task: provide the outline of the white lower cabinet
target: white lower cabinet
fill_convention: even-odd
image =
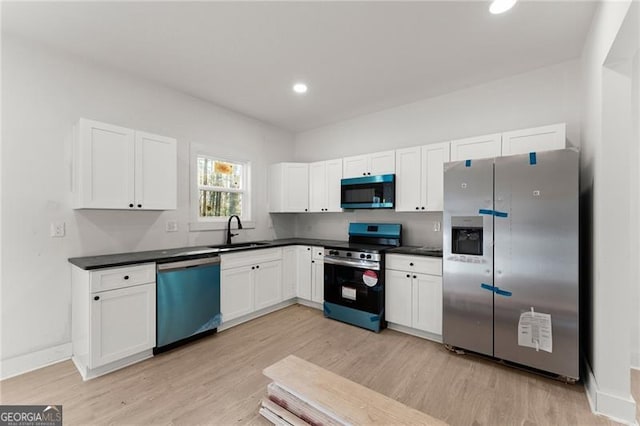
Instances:
[[[283,253],[281,248],[254,250],[221,255],[221,310],[223,322],[227,322],[275,305],[283,301]]]
[[[386,320],[391,323],[429,333],[438,336],[442,335],[442,260],[438,258],[392,254],[387,255],[385,306]]]
[[[298,246],[287,246],[282,249],[283,256],[282,265],[282,300],[288,300],[296,297],[297,293],[297,268]]]
[[[255,273],[254,294],[255,310],[262,309],[276,304],[282,301],[282,260],[277,260],[256,265]]]
[[[312,270],[311,266],[312,254],[310,246],[296,246],[297,254],[296,276],[297,290],[297,297],[301,299],[308,300],[312,300]]]
[[[221,271],[221,310],[223,321],[228,321],[253,312],[254,273],[250,266],[244,266]]]
[[[110,268],[88,271],[72,266],[72,325],[73,361],[85,380],[99,376],[152,356],[152,350],[155,345],[156,329],[156,298],[155,263],[118,268]]]

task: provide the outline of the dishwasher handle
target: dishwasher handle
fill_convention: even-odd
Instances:
[[[175,270],[207,266],[215,265],[220,263],[220,257],[216,256],[217,257],[211,257],[195,259],[166,263],[157,264],[157,270],[160,274],[160,272],[166,272]]]

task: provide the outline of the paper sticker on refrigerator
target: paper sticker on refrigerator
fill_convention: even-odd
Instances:
[[[552,330],[551,315],[549,314],[534,312],[533,307],[531,310],[521,314],[518,325],[518,345],[533,348],[537,351],[541,350],[552,353]]]

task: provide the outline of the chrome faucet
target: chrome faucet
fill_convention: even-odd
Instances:
[[[235,236],[239,234],[235,234],[231,233],[231,222],[234,217],[237,219],[238,225],[238,229],[243,229],[241,221],[239,216],[235,215],[231,215],[233,216],[230,216],[228,222],[227,233],[226,244],[231,244],[231,240],[232,236]]]

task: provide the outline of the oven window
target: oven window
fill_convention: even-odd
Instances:
[[[382,311],[384,303],[384,285],[383,272],[340,265],[324,264],[325,274],[324,299],[329,302],[376,314],[378,314]]]

